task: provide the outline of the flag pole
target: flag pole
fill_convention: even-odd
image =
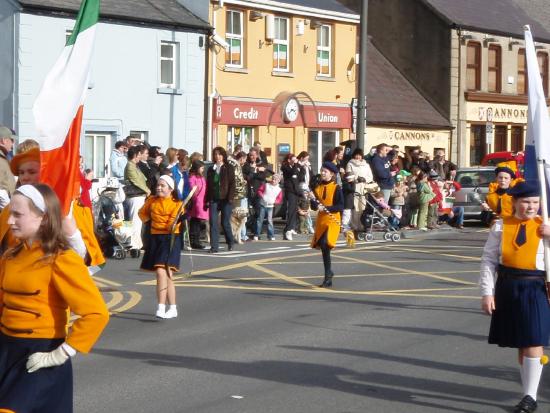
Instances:
[[[538,159],[537,161],[539,180],[541,188],[541,195],[540,200],[541,208],[543,225],[548,225],[548,209],[546,187],[545,164],[545,160]],[[550,287],[550,250],[547,239],[543,236],[544,254],[544,261],[546,274],[547,290],[548,292],[548,287]],[[549,300],[550,302],[550,295]]]

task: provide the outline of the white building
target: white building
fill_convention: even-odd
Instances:
[[[95,176],[102,177],[107,173],[109,155],[115,142],[131,134],[137,135],[162,148],[173,147],[202,152],[205,126],[205,65],[209,24],[182,6],[187,0],[102,0],[100,22],[97,31],[89,92],[85,105],[81,144],[87,167],[94,168]],[[35,134],[32,105],[47,73],[59,55],[73,26],[80,0],[0,0],[0,116],[0,122],[15,129],[20,139],[33,138]]]

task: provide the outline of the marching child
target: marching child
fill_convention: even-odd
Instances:
[[[152,196],[147,199],[144,205],[139,211],[139,217],[144,223],[151,220],[151,229],[150,240],[145,250],[141,266],[143,270],[155,271],[157,278],[157,292],[158,306],[155,317],[166,319],[177,317],[176,296],[175,287],[172,278],[173,273],[179,271],[182,239],[179,235],[181,228],[176,222],[182,204],[174,191],[175,184],[173,178],[167,175],[161,175],[158,181],[156,189],[156,196]],[[166,311],[167,301],[170,306]]]
[[[482,310],[491,316],[491,321],[488,342],[500,347],[517,348],[519,366],[524,396],[514,409],[513,413],[531,413],[537,409],[537,392],[543,368],[543,347],[549,345],[550,325],[550,307],[547,299],[543,238],[550,239],[550,226],[542,224],[542,219],[537,215],[540,205],[540,190],[537,184],[529,182],[521,182],[508,190],[508,194],[512,196],[512,215],[498,220],[493,224],[483,251],[480,270],[481,304]]]
[[[0,411],[25,412],[73,412],[73,386],[71,358],[78,352],[88,353],[100,335],[109,320],[108,310],[81,257],[71,248],[62,228],[62,219],[60,202],[51,188],[44,184],[22,185],[15,191],[10,204],[8,223],[18,242],[3,254],[0,260],[0,354]],[[79,316],[69,329],[69,310]]]
[[[321,182],[310,195],[312,208],[319,211],[316,222],[314,235],[311,243],[311,247],[321,249],[322,253],[324,268],[324,279],[320,287],[331,287],[334,273],[331,268],[331,262],[330,251],[336,246],[336,242],[340,233],[341,219],[340,215],[344,208],[344,202],[342,190],[336,183],[336,177],[339,173],[337,166],[331,162],[325,161],[322,165],[320,174]]]
[[[273,241],[275,240],[273,223],[273,213],[274,205],[282,202],[283,193],[281,188],[279,185],[281,178],[279,174],[275,174],[271,177],[271,181],[261,184],[257,192],[257,195],[259,199],[259,212],[256,225],[256,232],[253,239],[256,241],[259,240],[263,225],[263,222],[267,215],[267,236],[269,240]]]

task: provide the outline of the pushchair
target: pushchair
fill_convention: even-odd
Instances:
[[[399,230],[389,221],[393,216],[392,210],[381,210],[373,196],[376,191],[373,187],[369,187],[368,184],[362,188],[358,188],[360,192],[356,191],[355,196],[359,203],[364,208],[361,214],[360,221],[363,228],[357,232],[357,239],[361,240],[374,241],[374,229],[383,232],[384,241],[391,241],[396,242],[400,240],[401,236]]]
[[[125,259],[129,251],[132,258],[138,258],[140,255],[140,251],[131,248],[131,238],[132,230],[131,223],[120,219],[120,203],[118,197],[118,189],[112,181],[100,194],[94,204],[95,219],[96,225],[96,235],[100,244],[103,254],[107,257],[111,257],[117,259]]]

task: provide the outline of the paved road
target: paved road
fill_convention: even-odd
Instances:
[[[75,412],[97,412],[288,413],[423,412],[504,412],[521,397],[514,350],[499,349],[485,343],[489,319],[480,313],[477,282],[480,254],[487,232],[475,226],[460,232],[453,230],[393,243],[378,242],[359,244],[353,249],[338,247],[333,256],[336,277],[332,291],[314,287],[321,282],[322,264],[319,252],[309,250],[305,237],[292,242],[260,242],[243,245],[236,251],[215,255],[193,254],[193,275],[177,279],[180,318],[160,321],[155,319],[154,278],[137,270],[139,260],[110,261],[98,279],[113,314],[111,322],[92,354],[75,359]],[[548,411],[549,390],[542,386],[540,411]],[[192,265],[189,254],[181,258],[186,269]]]

